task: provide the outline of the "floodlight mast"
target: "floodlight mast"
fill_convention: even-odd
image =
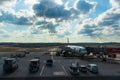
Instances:
[[[100,45],[101,43],[100,48],[104,47],[103,46],[102,42],[103,44],[103,42],[101,38],[97,35],[96,35],[99,40],[100,40]]]
[[[69,46],[69,38],[67,36],[67,43]]]
[[[100,52],[102,52],[102,56],[103,61],[106,61],[107,57],[106,59],[106,55],[107,55],[105,50],[103,46],[103,42],[101,38],[97,35],[97,37],[101,42],[100,48]],[[102,48],[102,51],[101,50]]]

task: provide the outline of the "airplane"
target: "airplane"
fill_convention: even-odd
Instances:
[[[88,53],[86,48],[82,46],[70,45],[65,46],[60,48],[59,49],[57,53],[59,53],[56,55],[61,55],[65,57],[70,56],[83,56]]]

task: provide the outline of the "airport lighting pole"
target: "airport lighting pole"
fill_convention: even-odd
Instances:
[[[69,38],[67,36],[67,43],[69,46]]]
[[[106,61],[106,55],[104,51],[103,44],[103,42],[101,38],[97,35],[98,38],[101,42],[100,49],[102,49],[102,57],[103,61]]]

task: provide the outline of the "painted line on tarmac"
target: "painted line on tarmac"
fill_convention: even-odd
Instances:
[[[45,68],[44,64],[41,70],[40,75],[41,77]]]
[[[61,66],[64,71],[67,77],[68,74],[67,71],[66,71],[64,66],[61,65]]]

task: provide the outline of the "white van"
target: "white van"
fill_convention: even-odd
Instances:
[[[91,72],[96,73],[100,72],[98,70],[98,65],[96,64],[88,64],[87,69]]]

